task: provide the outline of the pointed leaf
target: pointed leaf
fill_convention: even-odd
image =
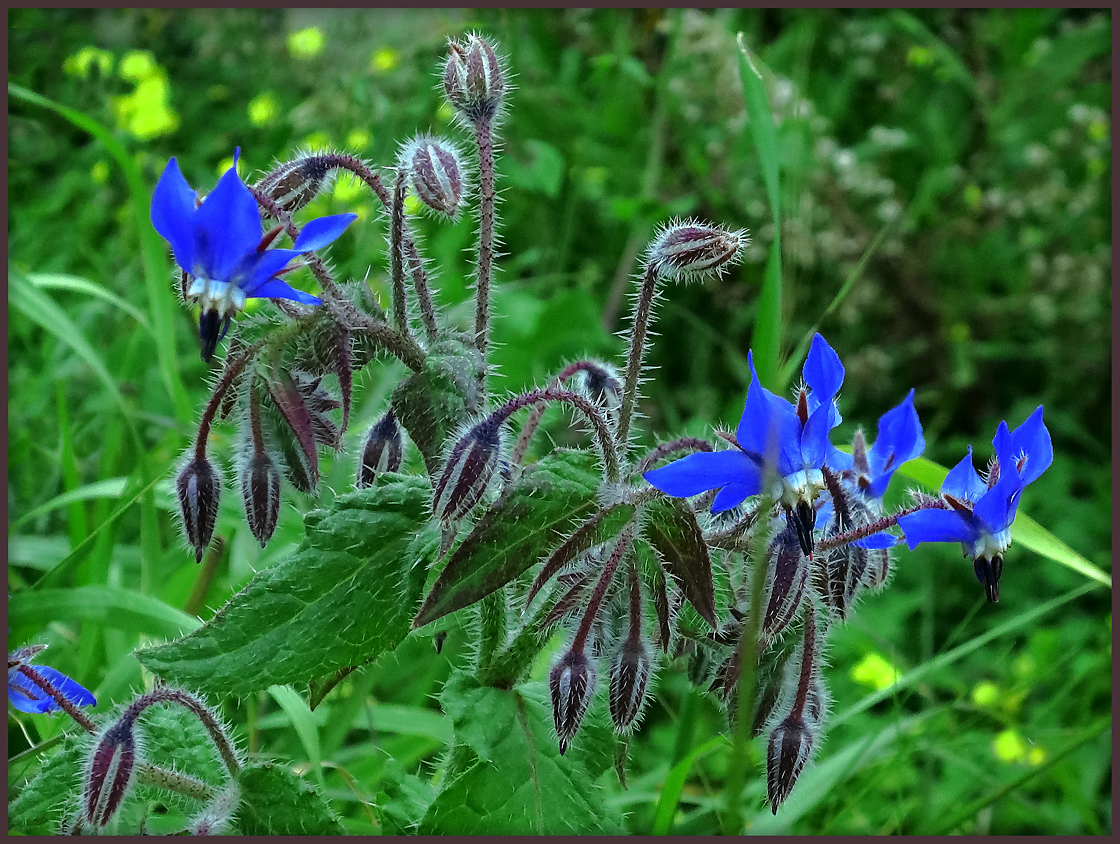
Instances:
[[[312,511],[305,519],[307,534],[297,553],[260,573],[208,622],[192,634],[165,645],[138,651],[140,662],[166,680],[205,691],[227,694],[245,694],[275,685],[291,684],[299,688],[331,671],[362,663],[396,647],[404,638],[419,599],[427,566],[439,546],[439,531],[428,519],[429,487],[421,478],[388,474],[378,486],[338,497],[329,510]]]
[[[587,518],[599,508],[596,496],[600,480],[597,456],[591,451],[557,450],[524,470],[454,552],[427,597],[413,625],[419,627],[479,600],[520,575],[556,546],[558,538],[567,534],[573,525]],[[613,514],[605,522],[614,522],[620,516]]]
[[[647,511],[648,516],[647,539],[661,557],[668,571],[681,582],[685,596],[705,621],[715,630],[718,626],[715,607],[715,590],[708,549],[695,516],[683,500],[664,498],[651,503]]]

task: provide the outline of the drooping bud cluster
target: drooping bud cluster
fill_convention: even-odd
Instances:
[[[134,728],[136,716],[129,709],[120,719],[109,726],[102,734],[87,765],[83,798],[83,809],[85,821],[97,828],[105,827],[119,809],[134,781],[139,755]]]
[[[480,500],[493,479],[501,459],[502,443],[502,420],[494,414],[471,427],[454,444],[433,492],[433,515],[446,525],[463,519]]]
[[[454,145],[446,140],[429,136],[420,136],[408,142],[403,148],[399,158],[399,165],[407,173],[409,184],[424,206],[437,215],[450,220],[456,220],[460,213],[466,188],[462,155]]]
[[[403,457],[403,447],[401,431],[394,412],[391,408],[371,427],[364,444],[355,487],[359,489],[375,485],[379,475],[389,472],[398,472],[401,466]]]
[[[300,154],[271,171],[255,186],[287,213],[292,214],[309,204],[318,195],[332,186],[334,175],[334,166],[329,155],[320,152]]]
[[[731,230],[690,220],[686,221],[674,221],[664,226],[650,244],[647,256],[647,263],[660,277],[682,282],[697,280],[712,275],[719,275],[739,261],[741,250],[750,242],[746,230]]]
[[[451,40],[442,78],[444,91],[450,104],[469,122],[473,124],[493,120],[500,113],[506,90],[505,72],[501,60],[492,45],[480,36],[471,33],[463,42]]]

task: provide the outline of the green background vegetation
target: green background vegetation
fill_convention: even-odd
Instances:
[[[22,96],[9,95],[9,579],[12,643],[50,642],[49,662],[97,692],[100,711],[146,682],[131,649],[179,632],[177,609],[206,618],[259,569],[293,550],[309,501],[288,490],[279,532],[263,553],[246,529],[235,494],[227,489],[218,526],[226,548],[208,582],[179,541],[168,479],[209,392],[191,313],[174,299],[168,254],[146,219],[151,187],[172,154],[193,186],[211,186],[239,144],[247,178],[304,147],[343,146],[383,166],[415,131],[458,134],[434,84],[446,37],[475,27],[498,40],[515,74],[499,165],[505,252],[495,296],[500,390],[529,387],[579,355],[618,355],[637,256],[660,222],[688,214],[752,231],[743,266],[720,280],[666,292],[644,409],[647,441],[735,424],[741,411],[763,270],[774,231],[738,76],[735,32],[761,57],[781,148],[784,357],[818,324],[847,366],[839,443],[915,389],[930,459],[952,466],[971,442],[982,462],[1001,418],[1015,426],[1042,402],[1057,454],[1052,469],[1024,493],[1021,509],[1102,570],[1111,572],[1111,114],[1111,18],[1105,11],[775,12],[126,11],[10,10],[9,80],[106,127],[101,136]],[[835,714],[818,758],[776,819],[762,811],[762,780],[747,787],[754,830],[811,833],[1110,833],[1111,592],[1079,574],[1016,546],[1009,551],[999,605],[988,606],[967,562],[949,545],[899,553],[895,581],[832,637],[828,678]],[[392,770],[433,772],[451,728],[432,700],[451,666],[467,660],[462,631],[454,628],[440,657],[424,633],[349,681],[312,714],[278,693],[224,704],[244,743],[263,758],[290,759],[324,789],[349,832],[375,831],[369,805]],[[631,832],[712,833],[726,768],[725,718],[713,701],[691,689],[682,664],[660,671],[656,698],[630,745],[628,789],[609,771],[601,780]],[[306,214],[357,212],[364,218],[328,254],[341,276],[368,279],[387,298],[384,222],[373,199],[344,178]],[[467,325],[470,218],[453,227],[417,220],[438,273],[438,303]],[[323,472],[326,499],[352,485],[356,447],[402,370],[385,362],[361,378],[346,451]],[[62,719],[9,718],[10,753],[58,734]],[[550,411],[545,431],[561,444],[573,438],[566,414]],[[36,770],[32,753],[8,768],[12,788]],[[228,427],[214,436],[227,467],[237,439]],[[19,594],[37,584],[50,601]],[[896,671],[913,680],[890,692]],[[848,279],[848,294],[822,317]],[[313,289],[304,270],[293,283]]]

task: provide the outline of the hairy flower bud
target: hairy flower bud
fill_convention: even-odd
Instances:
[[[287,213],[292,214],[307,205],[321,192],[329,188],[333,180],[334,167],[329,156],[321,153],[309,153],[301,155],[279,166],[266,175],[257,185],[257,189],[269,197]]]
[[[322,377],[300,372],[293,372],[293,379],[302,397],[310,419],[312,432],[316,441],[337,451],[341,446],[341,430],[326,414],[331,411],[336,410],[341,406],[341,402],[333,397],[321,384]]]
[[[767,791],[772,811],[775,815],[779,807],[788,796],[812,752],[814,740],[811,730],[802,718],[790,716],[783,721],[770,733],[767,756]]]
[[[303,491],[311,491],[317,486],[319,477],[316,427],[310,410],[303,397],[303,391],[288,373],[284,372],[275,380],[267,380],[269,395],[274,405],[279,411],[286,426],[278,426],[277,439],[289,469],[289,478],[295,486]]]
[[[650,245],[646,261],[661,277],[686,282],[712,275],[720,275],[739,260],[741,250],[750,242],[746,230],[733,230],[691,221],[672,221],[662,228]]]
[[[267,452],[254,450],[243,468],[241,476],[241,486],[247,521],[252,533],[263,549],[274,533],[278,520],[280,505],[280,472]]]
[[[428,136],[423,136],[414,139],[405,145],[399,158],[415,194],[428,209],[440,216],[453,220],[458,219],[465,190],[461,152],[448,141]]]
[[[610,712],[617,732],[622,733],[629,731],[640,714],[644,704],[648,683],[652,670],[652,663],[648,652],[641,640],[627,638],[612,661],[610,669],[609,694]]]
[[[176,485],[186,538],[196,552],[196,561],[200,562],[214,532],[221,489],[221,481],[219,475],[204,454],[194,454],[192,449],[192,456],[177,476]]]
[[[577,731],[593,696],[596,677],[594,668],[583,652],[569,650],[551,670],[549,679],[555,726],[558,737],[560,754],[564,754]]]
[[[622,384],[614,368],[607,364],[595,361],[593,366],[589,366],[583,370],[582,391],[596,404],[610,408],[616,407],[621,403]]]
[[[493,119],[500,110],[506,89],[505,74],[500,60],[491,44],[479,36],[470,34],[465,42],[449,41],[449,50],[442,77],[444,91],[450,104],[471,123]]]
[[[449,524],[463,518],[483,496],[500,462],[502,441],[500,421],[493,417],[488,417],[468,430],[454,445],[433,493],[433,513],[442,522]]]
[[[192,819],[188,826],[188,832],[192,835],[204,836],[211,835],[224,835],[228,831],[240,802],[240,790],[235,780],[231,780],[229,784],[217,793],[209,805],[199,814]]]
[[[763,638],[765,642],[770,642],[780,635],[793,619],[802,601],[809,570],[808,558],[803,552],[795,525],[789,523],[770,544],[769,553],[772,564],[773,576],[769,584],[769,597],[763,621]]]
[[[134,732],[135,715],[127,712],[103,733],[87,764],[83,798],[83,807],[86,821],[98,828],[105,827],[120,807],[126,794],[133,783],[138,754]]]
[[[401,467],[403,455],[403,446],[400,428],[393,410],[389,409],[379,421],[372,426],[366,438],[358,471],[356,486],[359,489],[375,485],[378,475],[388,472],[397,472]]]

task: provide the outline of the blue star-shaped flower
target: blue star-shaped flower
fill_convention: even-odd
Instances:
[[[1006,422],[1001,422],[993,441],[996,458],[986,479],[981,478],[973,466],[971,446],[963,460],[949,472],[942,486],[943,497],[951,509],[925,509],[899,518],[898,523],[911,550],[924,542],[960,542],[966,556],[973,558],[976,575],[985,586],[988,600],[998,602],[998,582],[1003,566],[1002,556],[1011,543],[1011,526],[1015,518],[1022,490],[1041,475],[1053,462],[1053,450],[1050,435],[1043,422],[1043,410],[1041,406],[1015,431],[1009,431]]]
[[[217,186],[199,205],[175,158],[170,159],[155,189],[151,209],[151,223],[171,245],[177,265],[193,278],[186,297],[201,306],[200,331],[203,359],[209,362],[233,315],[243,309],[248,298],[284,298],[311,305],[321,304],[318,298],[294,289],[277,277],[296,256],[325,247],[335,240],[358,215],[348,214],[318,218],[305,224],[292,249],[266,249],[278,231],[262,237],[262,225],[257,203],[235,169],[240,150],[235,151],[234,164],[219,180]]]
[[[747,497],[761,493],[768,471],[775,479],[772,495],[794,514],[802,547],[807,554],[812,552],[813,501],[824,484],[821,467],[840,454],[829,442],[829,432],[842,421],[834,399],[843,381],[844,369],[837,355],[820,334],[814,336],[802,373],[808,389],[802,388],[796,406],[762,387],[754,367],[752,353],[747,354],[752,376],[742,417],[736,432],[736,448],[727,451],[695,453],[643,475],[650,484],[670,496],[685,497],[717,489],[711,512],[723,512],[741,504]]]
[[[55,711],[61,708],[55,700],[19,671],[18,664],[24,664],[25,660],[20,657],[21,651],[9,655],[9,663],[16,662],[15,666],[9,667],[8,682],[9,701],[14,708],[23,712],[41,714]],[[79,684],[55,669],[45,665],[34,665],[33,670],[57,690],[69,701],[77,706],[95,705],[96,701],[93,694]],[[27,653],[42,649],[43,646],[35,646],[31,649],[27,649],[22,653]]]

